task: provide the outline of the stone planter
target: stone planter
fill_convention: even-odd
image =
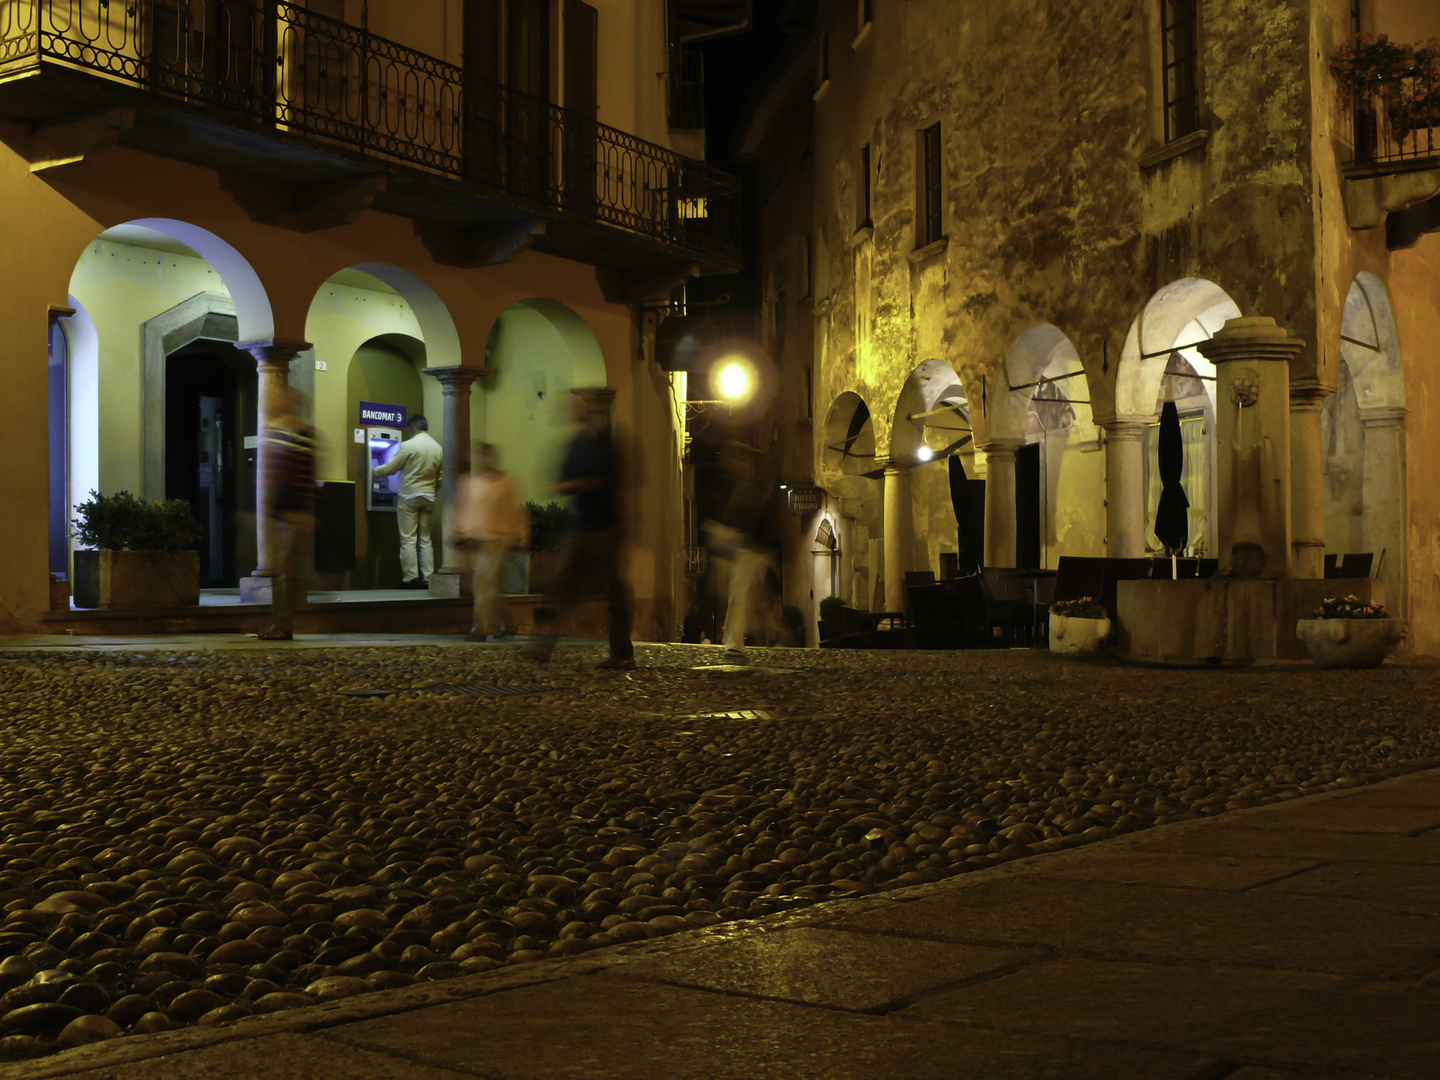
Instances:
[[[1302,619],[1297,621],[1296,636],[1304,645],[1311,659],[1319,668],[1366,668],[1379,666],[1393,645],[1403,637],[1403,624],[1399,619]]]
[[[1049,619],[1049,648],[1052,653],[1058,655],[1098,655],[1103,652],[1110,633],[1111,623],[1109,618],[1098,619],[1050,614]]]
[[[73,596],[76,607],[93,608],[170,607],[197,606],[199,601],[199,551],[139,551],[83,550],[74,552]]]

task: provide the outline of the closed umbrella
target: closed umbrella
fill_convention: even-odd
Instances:
[[[1158,469],[1162,487],[1156,514],[1154,532],[1172,556],[1185,548],[1188,542],[1188,500],[1181,481],[1184,467],[1184,449],[1178,410],[1174,402],[1170,401],[1162,407],[1158,435]]]
[[[980,567],[980,555],[983,545],[983,526],[977,530],[970,484],[958,455],[951,455],[948,460],[948,475],[952,506],[958,526],[958,574],[976,573]]]

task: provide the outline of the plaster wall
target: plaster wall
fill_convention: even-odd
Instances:
[[[197,294],[207,292],[229,295],[220,277],[208,263],[197,257],[96,240],[87,246],[75,266],[69,289],[89,314],[95,326],[99,347],[99,477],[101,493],[110,494],[123,490],[139,493],[143,490],[143,326],[146,321]]]
[[[1405,460],[1408,473],[1409,645],[1418,655],[1440,655],[1440,495],[1440,375],[1435,343],[1440,342],[1440,234],[1426,234],[1413,249],[1392,253],[1390,287],[1404,363],[1406,394]]]

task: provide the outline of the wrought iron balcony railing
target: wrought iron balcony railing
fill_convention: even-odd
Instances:
[[[646,235],[687,251],[734,263],[738,257],[740,196],[737,178],[564,108],[465,73],[459,67],[287,2],[276,0],[0,0],[0,82],[39,67],[62,67],[141,92],[223,115],[227,121],[300,135],[389,162],[400,163],[502,194],[513,200]]]
[[[1400,78],[1388,93],[1377,92],[1349,109],[1349,119],[1352,155],[1345,165],[1352,171],[1390,172],[1419,168],[1440,158],[1440,99],[1433,94],[1420,94],[1413,78]]]

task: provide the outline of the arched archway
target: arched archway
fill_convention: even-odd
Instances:
[[[839,554],[816,560],[827,564],[828,580],[820,581],[821,568],[817,566],[816,596],[837,595],[857,608],[868,609],[873,599],[873,585],[882,571],[877,560],[871,561],[872,539],[881,535],[881,495],[876,454],[874,422],[868,402],[857,392],[845,391],[836,396],[826,411],[817,472],[818,484],[827,492],[833,535],[821,546]]]
[[[203,228],[175,219],[137,219],[104,230],[82,253],[71,274],[70,291],[76,307],[88,313],[95,350],[77,350],[76,363],[93,362],[93,398],[76,383],[71,396],[72,503],[92,487],[108,494],[127,488],[150,498],[183,498],[191,504],[202,526],[201,581],[205,586],[232,585],[255,551],[253,527],[247,527],[254,508],[254,448],[244,441],[254,433],[256,371],[253,357],[234,348],[236,340],[273,338],[274,325],[270,302],[252,266],[231,244]]]
[[[588,323],[567,305],[552,299],[537,296],[511,305],[496,320],[486,345],[482,438],[496,447],[503,467],[512,474],[526,500],[550,502],[543,492],[553,481],[568,437],[570,391],[578,388],[605,386],[608,382],[605,360],[599,342]]]
[[[1006,352],[1003,369],[1007,389],[993,398],[990,410],[991,435],[1002,444],[1020,444],[1016,452],[1016,564],[1055,568],[1061,554],[1092,556],[1104,555],[1104,470],[1091,409],[1087,377],[1072,341],[1054,324],[1042,323],[1025,328]]]
[[[1401,618],[1407,610],[1406,544],[1407,523],[1404,372],[1388,290],[1376,275],[1363,271],[1352,281],[1346,300],[1340,334],[1340,366],[1337,390],[1322,403],[1321,426],[1325,476],[1325,538],[1327,555],[1372,554],[1372,572],[1386,581],[1386,601]]]
[[[1179,411],[1185,451],[1184,485],[1189,505],[1188,552],[1198,555],[1212,554],[1216,544],[1213,508],[1216,496],[1214,457],[1214,367],[1198,352],[1198,345],[1213,336],[1228,319],[1239,317],[1240,309],[1218,284],[1202,278],[1177,279],[1156,291],[1129,329],[1116,370],[1115,415],[1107,424],[1107,553],[1114,557],[1138,557],[1162,549],[1153,531],[1161,486],[1158,473],[1156,428],[1162,404],[1174,400]]]
[[[982,562],[984,539],[983,483],[978,478],[968,395],[957,373],[943,360],[933,359],[920,363],[907,378],[898,397],[891,430],[890,477],[901,479],[893,467],[903,465],[909,467],[908,483],[915,541],[914,569],[941,571],[948,556],[967,569]],[[887,511],[895,500],[887,497]]]

